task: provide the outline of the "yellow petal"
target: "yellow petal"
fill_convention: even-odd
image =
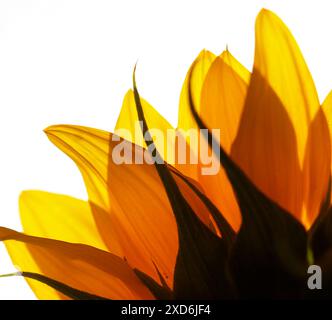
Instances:
[[[331,156],[330,135],[328,126],[325,115],[321,108],[317,113],[309,128],[308,137],[304,162],[304,194],[305,206],[302,215],[302,223],[309,229],[312,224],[315,220],[320,211],[321,206],[326,198],[326,194],[328,190],[328,184],[331,174]]]
[[[122,106],[115,128],[115,134],[117,134],[125,139],[143,147],[146,147],[142,134],[141,129],[137,124],[138,120],[139,121],[137,113],[133,90],[129,90],[124,97]],[[141,102],[145,117],[149,128],[156,128],[162,131],[165,137],[168,129],[174,129],[169,122],[163,117],[145,100],[141,97]],[[163,154],[164,145],[160,146],[157,140],[157,147],[160,153]],[[131,134],[129,136],[122,130],[126,130]]]
[[[311,144],[310,153],[322,154],[328,144],[329,138],[326,134],[325,129],[310,126],[320,109],[318,98],[312,78],[300,51],[295,41],[287,28],[278,17],[271,12],[263,9],[256,20],[256,47],[254,68],[240,125],[238,134],[232,149],[232,155],[248,175],[261,190],[302,221],[305,220],[306,209],[317,208],[317,199],[324,199],[328,177],[321,177],[320,185],[313,190],[315,184],[312,177],[320,171],[321,162],[317,163],[313,157],[305,156],[309,131],[311,136],[320,136],[324,141],[319,144]],[[320,129],[320,133],[313,132]],[[324,161],[330,162],[326,157]]]
[[[109,143],[109,134],[103,131],[97,129],[88,131],[83,127],[65,125],[61,126],[52,126],[46,129],[45,132],[50,140],[58,147],[62,150],[78,164],[86,184],[89,196],[89,200],[103,208],[109,208],[109,198],[107,186],[107,175]]]
[[[189,158],[189,154],[192,153],[194,157],[199,158],[199,148],[200,142],[198,138],[192,139],[190,138],[190,130],[194,137],[199,137],[199,134],[196,122],[192,116],[189,101],[189,91],[190,91],[195,107],[200,115],[200,104],[202,87],[207,73],[211,65],[215,58],[214,54],[206,50],[202,50],[189,69],[183,84],[180,96],[178,122],[178,131],[186,140],[188,144],[188,149],[186,154],[188,155],[187,159]],[[177,166],[177,169],[187,176],[198,181],[199,171],[199,167],[196,165],[190,165],[188,162],[187,165]]]
[[[178,247],[177,229],[174,216],[169,203],[168,198],[154,165],[149,164],[145,161],[140,164],[134,164],[132,160],[146,156],[146,150],[116,136],[96,129],[74,126],[63,126],[50,126],[46,132],[51,141],[75,161],[83,175],[91,203],[92,210],[99,231],[110,252],[126,258],[131,265],[152,276],[155,280],[160,281],[155,266],[156,265],[171,287],[173,283],[173,275]],[[210,222],[208,210],[198,201],[197,196],[182,182],[180,189],[199,217],[209,226]],[[130,162],[119,163],[119,154],[114,151],[121,146],[125,159]],[[104,197],[99,197],[100,193]]]
[[[325,99],[322,105],[322,108],[325,115],[325,117],[327,121],[330,134],[330,141],[332,141],[332,90]],[[331,175],[332,173],[332,162],[331,164]],[[332,201],[332,194],[331,196],[331,203]]]
[[[171,285],[173,278],[173,274],[178,247],[176,223],[165,191],[154,166],[146,164],[116,164],[116,158],[113,159],[113,150],[120,145],[126,150],[124,153],[132,160],[132,155],[143,155],[143,149],[134,145],[127,141],[111,141],[114,135],[94,129],[72,126],[53,126],[46,130],[47,134],[51,141],[75,161],[83,175],[91,203],[96,204],[92,206],[97,225],[103,239],[110,251],[120,256],[125,256],[129,263],[159,281],[154,262]],[[118,240],[114,244],[114,238]]]
[[[220,129],[220,141],[225,150],[229,153],[232,144],[236,136],[243,109],[249,81],[250,73],[231,55],[229,51],[225,51],[222,55],[216,58],[212,64],[208,72],[202,89],[201,98],[201,116],[210,129]]]
[[[232,146],[231,156],[240,166],[249,177],[264,193],[277,202],[286,209],[300,219],[302,206],[302,177],[298,159],[296,139],[294,130],[290,120],[281,102],[258,72],[254,71],[249,87],[246,101],[242,117],[237,136]]]
[[[189,159],[191,151],[185,139],[181,133],[173,128],[166,119],[161,116],[147,101],[141,98],[141,102],[144,113],[150,133],[154,140],[155,145],[162,158],[169,164],[173,165],[185,175],[190,175],[193,170],[196,172],[198,166],[192,165],[187,161],[181,164],[179,152],[185,154],[186,159]],[[117,121],[114,134],[145,148],[146,146],[140,125],[136,109],[136,105],[133,91],[129,90],[124,97],[121,111]],[[181,143],[182,139],[184,143]]]
[[[89,203],[84,201],[73,198],[68,196],[40,191],[25,191],[21,194],[19,203],[20,207],[20,214],[24,232],[31,235],[35,236],[60,240],[68,242],[86,244],[104,250],[108,249],[101,238],[95,223]]]
[[[233,142],[236,136],[244,105],[250,74],[230,53],[229,51],[225,51],[222,55],[216,58],[212,64],[206,76],[201,95],[201,115],[209,129],[220,129],[220,142],[224,149],[229,153]],[[239,228],[241,219],[239,210],[234,193],[222,167],[217,175],[199,175],[198,179],[201,184],[210,198],[218,207],[223,214],[236,230]],[[204,144],[204,141],[199,142]]]
[[[224,63],[228,65],[234,72],[238,77],[247,84],[249,84],[251,74],[230,52],[227,47],[227,49],[220,55],[220,57]]]
[[[323,102],[322,108],[317,114],[309,129],[309,134],[307,143],[306,156],[305,160],[307,164],[305,167],[308,172],[306,176],[308,180],[306,184],[308,186],[305,191],[307,195],[308,202],[306,210],[303,216],[308,227],[313,223],[319,212],[320,207],[322,204],[322,195],[327,191],[326,178],[331,175],[331,147],[330,143],[332,136],[332,91],[330,93]],[[329,142],[326,136],[329,135],[330,139]]]
[[[254,68],[268,83],[272,89],[276,94],[285,108],[295,131],[298,147],[298,152],[300,163],[303,164],[305,150],[309,125],[314,118],[320,106],[317,94],[311,75],[299,48],[295,40],[288,29],[280,19],[270,11],[263,9],[258,16],[256,22],[256,46]]]
[[[192,116],[190,109],[189,100],[189,84],[192,96],[193,102],[199,114],[200,114],[200,110],[201,92],[204,80],[207,73],[211,65],[215,58],[215,55],[209,51],[203,50],[198,56],[188,72],[183,85],[180,97],[179,109],[178,124],[178,128],[185,130],[193,129],[197,127],[196,123]]]
[[[325,99],[322,105],[322,108],[324,112],[328,125],[330,133],[330,137],[332,138],[332,91],[330,91],[330,92]]]
[[[107,298],[114,299],[149,299],[153,298],[149,290],[141,283],[127,263],[118,257],[112,254],[89,246],[30,236],[6,228],[0,227],[0,240],[5,242],[8,251],[14,264],[19,267],[21,271],[41,273],[46,276],[66,284],[77,289]],[[60,298],[66,298],[61,295],[56,296],[57,292],[35,281],[29,281],[31,287],[39,299]]]

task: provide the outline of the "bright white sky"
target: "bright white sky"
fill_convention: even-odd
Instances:
[[[134,64],[139,59],[137,78],[141,94],[155,106],[171,123],[176,124],[179,92],[188,67],[200,50],[206,48],[219,53],[228,45],[231,52],[247,67],[251,70],[254,47],[254,24],[256,15],[262,7],[273,10],[287,23],[298,41],[316,82],[320,98],[324,98],[332,87],[332,44],[331,40],[332,22],[331,16],[332,2],[328,0],[307,1],[303,0],[227,0],[178,0],[174,1],[146,0],[99,1],[69,0],[40,1],[22,0],[0,0],[0,106],[1,110],[0,141],[1,148],[0,167],[0,192],[1,196],[0,225],[21,230],[17,205],[18,194],[25,189],[38,189],[67,194],[86,199],[86,194],[80,174],[73,163],[49,142],[41,130],[49,125],[62,123],[77,124],[112,130],[119,112],[123,95],[131,86],[131,77]],[[30,299],[35,298],[23,279],[0,279],[0,299]],[[14,270],[2,244],[0,250],[0,275]]]

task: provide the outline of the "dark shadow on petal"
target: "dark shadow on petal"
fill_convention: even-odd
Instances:
[[[311,225],[318,215],[327,191],[331,173],[331,154],[330,135],[328,125],[323,110],[319,109],[312,122],[309,128],[303,168],[306,178],[304,185],[307,187],[304,190],[304,202],[307,208],[307,222]]]
[[[240,167],[257,187],[269,197],[300,219],[302,205],[302,190],[301,171],[298,156],[297,144],[295,132],[289,117],[285,108],[273,90],[257,70],[254,70],[250,83],[246,100],[237,135],[231,149],[231,157]]]

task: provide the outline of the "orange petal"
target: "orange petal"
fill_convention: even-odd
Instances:
[[[129,266],[120,258],[112,254],[89,246],[30,236],[6,228],[0,227],[0,240],[5,242],[8,251],[14,264],[19,267],[22,271],[39,273],[68,285],[76,289],[107,298],[114,299],[152,299],[153,297],[148,289],[143,285]],[[38,298],[43,299],[66,298],[58,294],[52,289],[32,280],[28,281]]]
[[[232,144],[236,136],[243,109],[249,81],[250,73],[231,55],[229,51],[225,51],[222,55],[216,58],[212,64],[208,72],[202,89],[201,98],[201,115],[209,129],[220,129],[220,141],[225,150],[229,153]]]
[[[51,141],[74,160],[82,173],[88,192],[93,212],[100,234],[110,251],[120,256],[125,256],[129,263],[159,281],[155,266],[160,270],[167,280],[168,284],[172,286],[174,268],[178,247],[177,229],[175,219],[162,183],[158,175],[154,165],[149,165],[144,160],[142,164],[132,163],[134,159],[145,157],[146,150],[114,135],[96,129],[74,126],[63,126],[50,126],[46,132]],[[184,195],[195,211],[207,225],[210,221],[208,211],[203,209],[193,192],[185,185],[179,185]],[[127,162],[118,163],[123,154]]]
[[[288,29],[280,19],[270,11],[266,10],[262,10],[258,16],[256,22],[256,45],[254,69],[266,80],[271,88],[278,97],[285,108],[295,131],[298,147],[298,155],[302,167],[305,150],[309,127],[320,107],[316,90],[310,73],[299,48],[295,40]]]
[[[178,125],[178,129],[183,138],[185,137],[189,147],[187,155],[191,152],[194,156],[199,157],[198,153],[199,147],[199,138],[189,139],[191,130],[193,136],[199,137],[198,129],[196,123],[191,113],[189,101],[189,89],[191,92],[192,98],[196,109],[200,114],[200,108],[201,92],[206,75],[210,67],[216,56],[212,53],[206,50],[202,50],[191,66],[188,71],[181,91],[179,105]],[[187,166],[177,166],[177,169],[187,176],[191,177],[193,179],[198,180],[199,173],[199,169],[197,165],[192,165],[188,164]],[[189,159],[188,155],[187,159]]]
[[[330,133],[330,137],[332,138],[332,91],[330,91],[330,92],[325,99],[322,105],[322,108],[324,112],[328,125]]]
[[[193,210],[203,223],[209,227],[215,233],[215,229],[213,226],[213,220],[210,215],[210,213],[208,209],[201,199],[197,194],[189,185],[190,184],[199,192],[204,194],[204,191],[199,183],[195,180],[185,176],[178,170],[173,167],[169,166],[170,171],[174,179],[186,201],[188,202]],[[189,184],[185,182],[189,182]]]
[[[325,115],[326,120],[328,125],[330,136],[330,141],[332,141],[332,91],[330,91],[330,92],[325,99],[322,105],[322,108]]]
[[[302,223],[309,229],[312,224],[315,220],[326,197],[326,193],[328,190],[328,184],[331,174],[331,157],[330,134],[326,118],[322,108],[317,113],[309,128],[308,137],[304,162],[304,190],[305,206],[304,211],[302,214]]]
[[[322,108],[325,115],[326,120],[328,124],[330,136],[330,141],[332,141],[332,90],[325,99],[322,105]],[[331,164],[331,175],[332,173],[332,162]],[[332,194],[331,196],[331,203],[332,201]]]
[[[282,21],[270,11],[262,10],[256,21],[256,45],[254,69],[238,134],[232,149],[232,154],[240,165],[260,189],[299,219],[304,222],[306,209],[317,208],[317,199],[324,199],[329,177],[321,177],[320,185],[313,190],[315,183],[312,179],[320,170],[321,162],[317,163],[313,157],[305,156],[309,132],[311,136],[319,136],[325,141],[316,145],[311,143],[310,153],[322,154],[328,144],[329,138],[326,134],[326,130],[311,125],[320,109],[318,98],[312,78],[299,49],[294,39]],[[325,157],[325,161],[329,163],[329,159]],[[319,129],[321,132],[311,132]],[[304,210],[301,209],[304,201]],[[319,117],[322,126],[322,118]]]
[[[330,135],[330,142],[332,138],[332,90],[327,96],[324,101],[322,105],[322,108],[325,116],[329,131]],[[308,224],[312,223],[312,221],[314,218],[313,216],[310,220],[309,218]],[[317,126],[319,125],[319,121],[317,119],[315,125]],[[330,174],[332,174],[332,162],[331,165]],[[318,138],[314,139],[319,141],[317,142],[320,143],[322,142],[317,139],[320,139]],[[327,149],[326,153],[330,153]],[[317,161],[320,161],[320,159],[317,159]],[[322,117],[321,115],[318,117]],[[325,148],[327,147],[325,144]],[[318,128],[317,128],[318,130],[320,129]],[[330,157],[329,154],[328,157]],[[309,156],[309,151],[308,154]]]
[[[143,155],[144,149],[134,145],[124,140],[110,141],[117,136],[94,129],[72,126],[53,126],[46,130],[51,141],[74,160],[83,174],[90,200],[94,203],[93,210],[98,228],[110,251],[126,258],[130,264],[160,281],[153,263],[155,263],[171,285],[173,278],[173,274],[178,247],[176,223],[165,191],[154,166],[146,164],[116,164],[118,155],[113,158],[113,152],[116,147],[124,148],[128,158],[132,159],[132,155]]]
[[[244,105],[250,73],[231,55],[229,51],[225,51],[221,56],[216,58],[212,64],[206,76],[201,95],[201,115],[209,129],[220,129],[220,142],[228,154],[237,133]],[[199,175],[199,181],[205,190],[207,195],[211,198],[234,228],[238,229],[241,221],[239,209],[231,186],[222,167],[217,175]]]
[[[278,98],[259,73],[255,70],[252,76],[244,109],[238,133],[232,147],[231,155],[254,183],[267,195],[297,217],[301,218],[302,200],[302,189],[301,172],[298,159],[296,139],[295,133],[290,120],[283,106]]]

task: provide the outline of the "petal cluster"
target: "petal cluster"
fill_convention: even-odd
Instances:
[[[256,19],[255,56],[251,73],[227,50],[218,56],[206,50],[202,51],[191,66],[185,79],[180,96],[178,125],[176,129],[146,101],[139,97],[147,126],[164,132],[171,131],[181,136],[186,129],[200,130],[192,110],[193,106],[201,120],[210,128],[220,129],[220,136],[216,137],[229,165],[224,164],[216,175],[202,175],[203,163],[197,154],[198,164],[168,162],[165,167],[180,194],[189,216],[192,211],[197,219],[190,218],[186,232],[174,209],[167,185],[162,179],[158,167],[145,163],[119,163],[111,156],[120,143],[126,156],[136,158],[146,151],[147,143],[135,126],[141,119],[137,105],[137,91],[128,90],[113,134],[92,128],[70,125],[49,126],[45,131],[50,141],[73,160],[82,174],[88,195],[88,201],[40,191],[24,191],[20,198],[20,211],[24,234],[0,227],[0,239],[4,241],[14,264],[22,271],[42,275],[83,292],[107,299],[158,299],[158,292],[183,297],[190,291],[182,288],[184,281],[179,281],[180,268],[195,256],[187,253],[188,234],[198,232],[206,234],[205,240],[227,261],[234,246],[230,266],[219,260],[218,266],[226,269],[215,272],[210,278],[223,279],[217,283],[226,289],[219,297],[233,297],[234,293],[226,274],[229,267],[239,291],[247,295],[246,279],[241,276],[240,263],[248,254],[242,243],[253,241],[253,252],[265,272],[269,267],[265,260],[270,259],[283,266],[283,271],[273,269],[267,276],[277,277],[285,274],[296,284],[303,276],[303,270],[307,263],[307,238],[318,239],[312,242],[314,257],[322,259],[320,239],[315,233],[320,227],[321,216],[330,206],[332,107],[332,94],[321,105],[312,78],[301,52],[289,30],[273,12],[263,9]],[[27,279],[39,299],[67,299],[66,294],[36,279]],[[164,157],[175,151],[174,144],[166,140],[155,142],[157,151]],[[198,139],[195,144],[187,139],[184,148],[188,154],[203,147],[211,147],[206,139]],[[203,256],[198,262],[210,266],[212,259]],[[271,240],[271,247],[267,251],[262,242]],[[271,219],[265,215],[265,208],[270,208]],[[248,187],[248,192],[242,191],[244,185]],[[287,244],[288,239],[294,239],[294,243]],[[283,237],[279,243],[278,236]]]

